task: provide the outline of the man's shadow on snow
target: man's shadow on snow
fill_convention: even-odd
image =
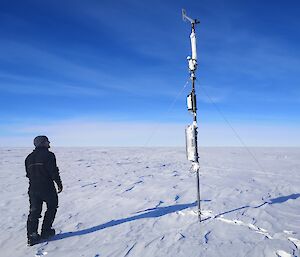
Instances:
[[[54,241],[67,238],[70,237],[79,236],[91,233],[111,227],[119,225],[124,223],[129,222],[136,220],[148,218],[155,218],[160,217],[165,215],[183,210],[189,208],[197,206],[197,202],[192,202],[194,203],[183,204],[179,204],[170,206],[162,207],[157,207],[144,210],[135,213],[138,215],[116,220],[112,220],[106,223],[101,224],[96,226],[81,230],[72,232],[67,232],[55,235],[54,237],[49,240],[50,241]],[[209,200],[202,200],[205,201],[211,201]]]

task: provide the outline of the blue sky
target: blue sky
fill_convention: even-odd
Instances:
[[[216,108],[215,103],[248,146],[300,146],[300,92],[299,88],[300,76],[300,32],[299,3],[294,1],[111,1],[0,1],[0,146],[31,146],[34,135],[47,134],[55,146],[119,146],[184,145],[184,127],[193,119],[186,110],[186,97],[190,89],[190,84],[182,89],[189,77],[186,58],[190,53],[189,35],[191,26],[181,20],[181,9],[185,8],[189,16],[200,19],[201,23],[197,28],[198,58],[197,87],[200,145],[241,145]]]

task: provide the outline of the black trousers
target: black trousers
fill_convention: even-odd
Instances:
[[[36,234],[38,229],[39,219],[41,216],[43,202],[45,202],[47,206],[47,210],[44,217],[42,227],[42,231],[50,230],[54,221],[58,206],[58,197],[55,188],[51,188],[48,190],[31,190],[29,189],[28,193],[29,197],[30,207],[29,213],[27,221],[27,234],[28,236],[35,232]]]

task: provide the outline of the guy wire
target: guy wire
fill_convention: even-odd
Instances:
[[[186,88],[189,83],[189,79],[188,79],[182,88],[178,93],[169,106],[167,110],[164,114],[164,116],[168,115],[172,110],[179,97],[183,92],[185,88]],[[152,139],[155,134],[158,130],[161,125],[159,124],[155,126],[150,135],[147,139],[144,145],[145,146],[143,147],[148,146],[149,143]]]
[[[207,92],[204,87],[201,87],[202,90],[209,100],[213,105],[219,114],[227,124],[233,132],[236,137],[244,148],[246,149],[249,154],[253,159],[261,170],[264,172],[265,172],[265,170],[263,166],[260,163],[252,152],[238,133],[234,128],[229,121],[225,116],[224,114],[218,106],[216,102],[213,101],[213,100]]]

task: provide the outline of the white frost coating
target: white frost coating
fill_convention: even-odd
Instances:
[[[193,60],[197,60],[196,44],[196,36],[195,32],[192,32],[190,36],[191,43],[192,53],[192,58]]]
[[[294,256],[282,250],[277,250],[279,251],[276,251],[277,256],[280,257],[292,257]]]
[[[190,59],[188,59],[189,70],[191,71],[195,71],[197,67],[197,63],[196,60]]]
[[[187,104],[188,110],[192,110],[193,106],[192,100],[192,96],[190,93],[187,98]]]
[[[190,161],[196,161],[196,147],[195,149],[196,143],[196,134],[195,125],[194,127],[193,124],[186,127],[186,149],[187,159]]]
[[[198,162],[193,162],[192,164],[192,168],[193,172],[195,172],[199,171],[200,167],[200,166]]]

